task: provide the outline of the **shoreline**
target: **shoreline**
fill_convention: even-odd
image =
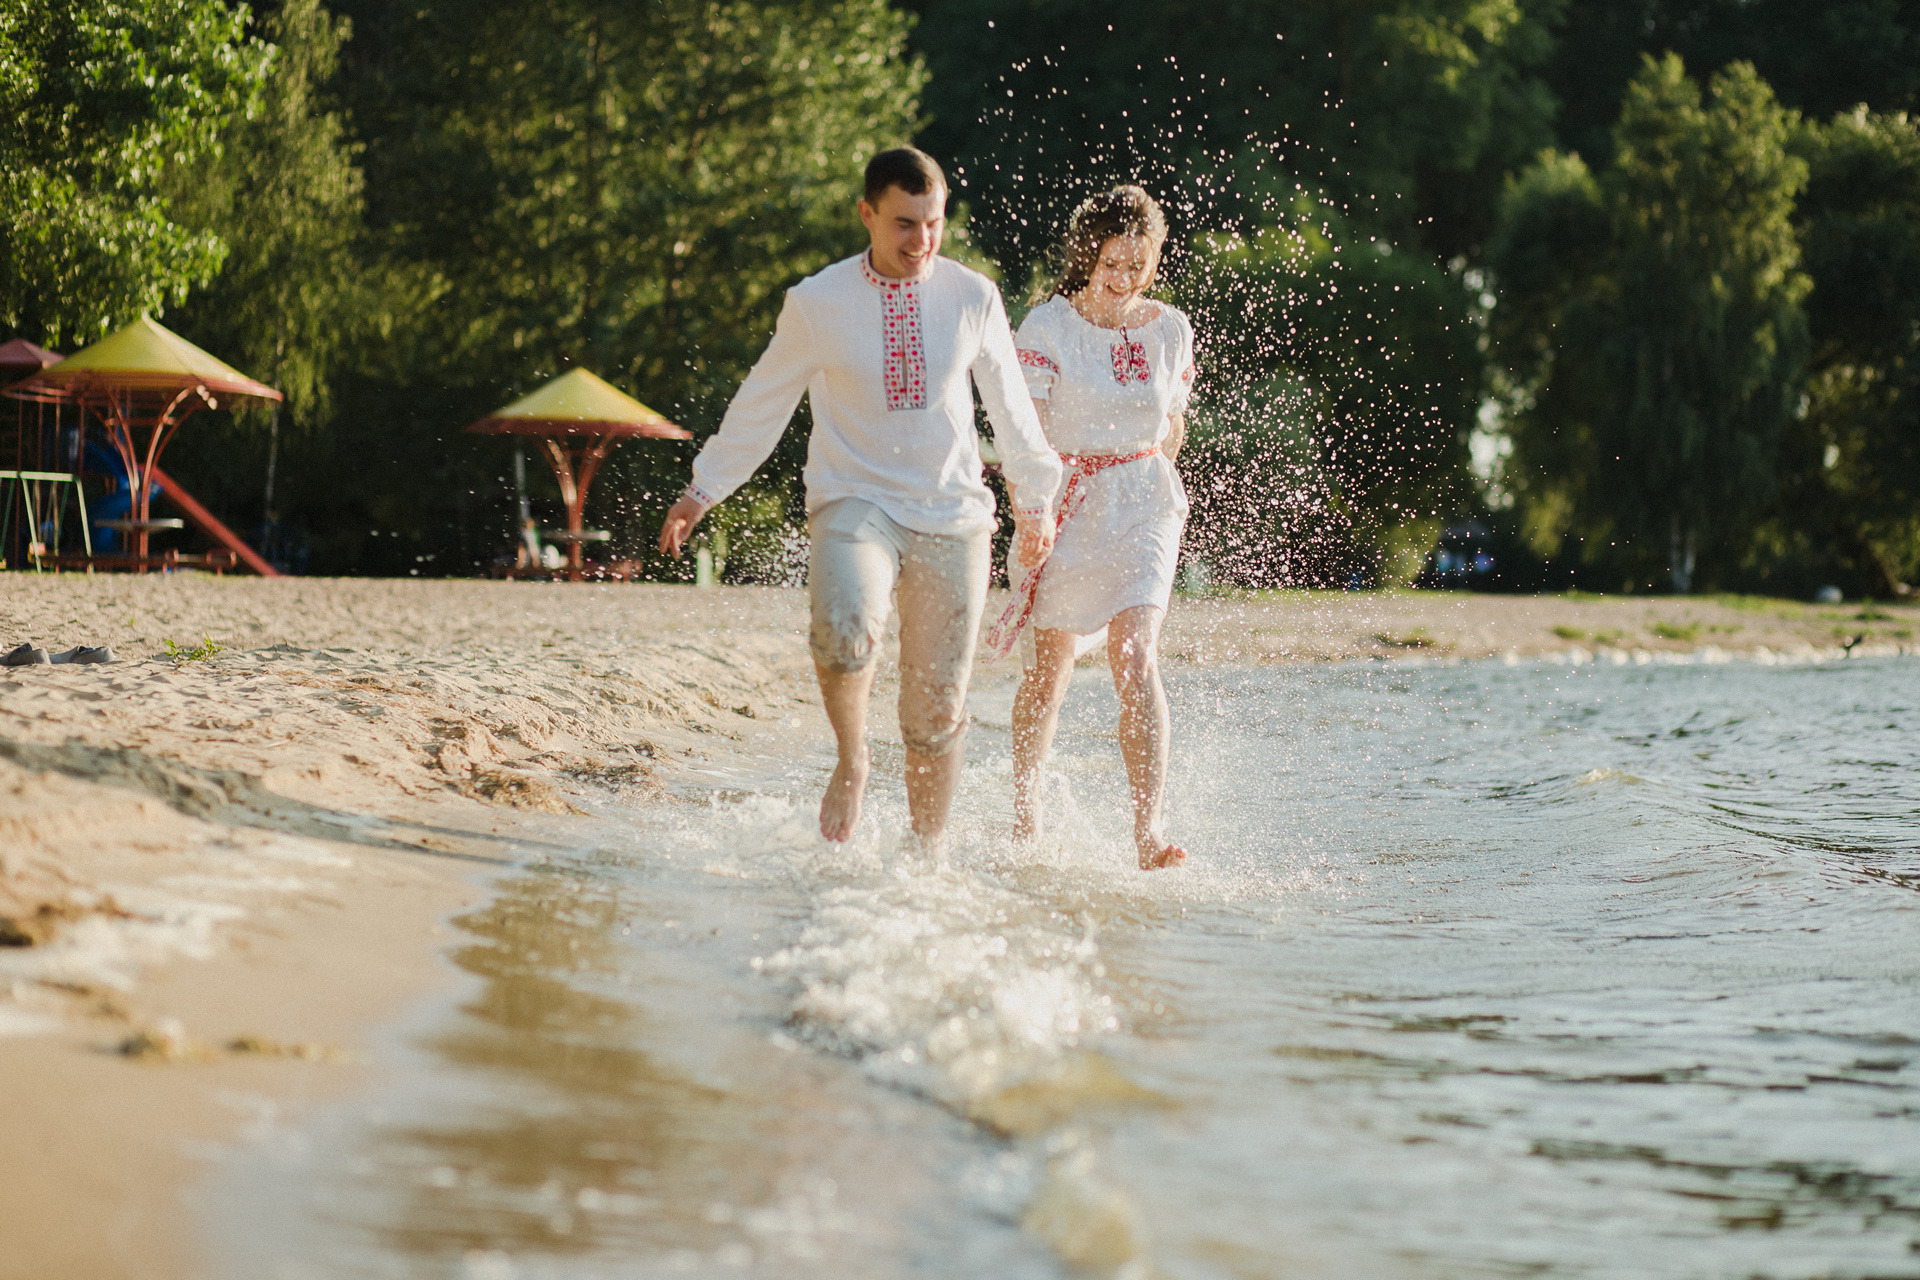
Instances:
[[[118,663],[0,671],[0,925],[14,934],[0,953],[0,1126],[21,1158],[0,1184],[0,1220],[37,1224],[0,1254],[0,1275],[195,1275],[199,1244],[182,1196],[207,1168],[207,1154],[240,1141],[267,1116],[282,1119],[369,1082],[368,1037],[422,999],[461,981],[445,954],[460,934],[451,917],[489,900],[491,879],[545,848],[574,847],[591,833],[576,801],[650,805],[710,793],[713,774],[752,753],[790,757],[827,742],[805,644],[805,593],[791,589],[390,580],[8,577],[0,640],[114,645]],[[1616,663],[1809,660],[1919,652],[1920,608],[1684,598],[1504,597],[1432,592],[1338,595],[1301,592],[1176,598],[1162,644],[1171,666],[1358,661]],[[1018,668],[979,668],[980,685],[1011,683]],[[219,650],[199,660],[169,657],[209,637]]]

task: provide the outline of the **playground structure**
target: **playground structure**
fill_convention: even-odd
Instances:
[[[10,450],[0,447],[0,568],[24,564],[38,567],[60,546],[66,531],[66,513],[69,496],[74,499],[83,546],[92,553],[92,535],[73,457],[79,446],[78,418],[65,412],[64,398],[48,396],[16,398],[15,433]],[[61,360],[60,355],[19,338],[0,345],[0,387],[14,386]]]
[[[691,433],[584,369],[576,368],[550,381],[536,391],[469,425],[465,431],[481,434],[509,434],[537,439],[558,483],[567,514],[567,529],[544,531],[549,540],[567,545],[566,575],[569,581],[583,581],[585,574],[583,547],[587,541],[608,541],[609,532],[584,529],[584,508],[588,490],[603,461],[621,440],[637,437],[689,440]]]
[[[243,565],[264,577],[280,576],[274,568],[160,469],[159,458],[184,421],[199,408],[219,408],[221,397],[240,402],[280,402],[281,393],[240,373],[143,315],[140,319],[70,357],[48,364],[0,392],[20,402],[54,406],[57,421],[61,406],[75,406],[70,454],[61,454],[64,469],[49,468],[39,475],[78,487],[87,414],[98,422],[117,461],[129,495],[128,516],[100,523],[124,531],[133,548],[130,554],[95,553],[83,509],[82,526],[87,538],[85,556],[64,555],[31,537],[28,545],[43,547],[33,563],[64,567],[155,568],[200,567],[218,571]],[[150,504],[155,495],[164,495],[224,550],[204,556],[150,555],[149,537],[156,530],[182,527],[183,520],[153,517]],[[28,432],[22,407],[20,451]]]

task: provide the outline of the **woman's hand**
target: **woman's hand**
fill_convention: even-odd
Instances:
[[[662,553],[678,559],[687,538],[708,508],[690,494],[683,494],[666,515],[660,532],[659,547]]]
[[[1187,428],[1184,414],[1171,414],[1169,418],[1169,432],[1161,446],[1162,452],[1170,461],[1175,460],[1185,440]]]
[[[1029,518],[1022,517],[1016,514],[1014,542],[1016,559],[1024,568],[1034,568],[1045,562],[1050,553],[1055,539],[1055,526],[1053,520],[1047,515]]]

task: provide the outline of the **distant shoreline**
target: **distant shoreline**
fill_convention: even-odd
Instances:
[[[1170,662],[1226,664],[1367,659],[1600,661],[1624,664],[1727,657],[1764,661],[1880,656],[1920,652],[1920,604],[1816,605],[1759,597],[1597,597],[1584,594],[1523,596],[1439,591],[1399,590],[1369,593],[1229,591],[1176,599],[1163,634],[1162,651]]]

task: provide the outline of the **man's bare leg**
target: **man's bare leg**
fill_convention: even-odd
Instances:
[[[1138,606],[1116,615],[1109,626],[1108,645],[1110,663],[1121,706],[1119,734],[1134,809],[1136,842],[1141,869],[1158,869],[1181,865],[1186,859],[1185,851],[1165,840],[1161,811],[1169,752],[1170,722],[1168,707],[1157,664],[1157,634],[1162,611],[1151,606]]]
[[[1012,728],[1014,779],[1015,839],[1028,842],[1042,834],[1039,807],[1041,795],[1041,772],[1054,740],[1059,713],[1072,673],[1075,639],[1071,633],[1048,629],[1036,629],[1034,664],[1025,669],[1013,703]]]
[[[850,838],[858,820],[870,769],[870,755],[866,739],[866,718],[874,672],[872,665],[855,672],[839,672],[815,662],[823,704],[836,737],[838,760],[820,805],[820,831],[828,841],[843,842]],[[911,794],[911,760],[909,756],[910,786]]]
[[[957,789],[964,759],[964,744],[956,743],[949,751],[939,755],[929,755],[911,750],[906,751],[906,788],[912,829],[926,850],[936,850],[943,840],[948,818]]]
[[[936,851],[944,841],[949,815],[961,774],[967,718],[966,698],[987,577],[990,541],[984,534],[967,540],[923,537],[901,559],[897,595],[900,685],[899,716],[906,761],[906,786],[912,830],[926,850]]]

